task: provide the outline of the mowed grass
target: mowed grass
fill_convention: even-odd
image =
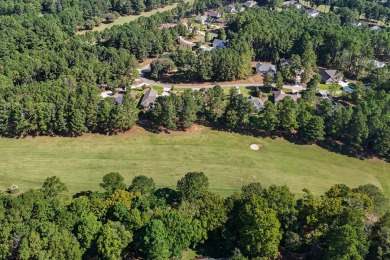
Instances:
[[[84,34],[89,31],[102,31],[105,29],[110,28],[115,25],[122,25],[126,23],[128,23],[137,19],[142,16],[144,17],[148,17],[153,15],[157,13],[158,12],[162,12],[170,10],[176,7],[178,3],[174,3],[174,4],[169,5],[156,9],[149,11],[142,12],[140,15],[135,15],[121,16],[117,18],[114,22],[110,23],[102,23],[98,26],[95,27],[91,30],[82,30],[77,32],[76,34],[80,35]],[[187,0],[183,2],[191,2],[194,0]]]
[[[211,191],[227,196],[240,189],[242,185],[252,182],[259,182],[266,186],[273,184],[280,185],[287,184],[294,193],[301,195],[304,187],[319,195],[334,184],[343,183],[353,187],[369,182],[382,188],[390,196],[390,164],[379,160],[361,160],[333,153],[313,145],[296,145],[281,139],[259,138],[232,133],[216,131],[202,126],[195,126],[187,132],[180,132],[155,134],[136,127],[128,133],[115,136],[94,135],[90,134],[79,138],[44,137],[20,139],[0,139],[0,190],[3,191],[12,184],[18,184],[22,191],[40,187],[45,178],[55,175],[65,182],[71,193],[86,190],[100,190],[99,184],[106,173],[116,171],[123,175],[128,185],[134,176],[142,174],[153,178],[158,187],[175,187],[177,181],[190,171],[202,171],[208,176]],[[260,151],[252,151],[249,147],[251,143],[261,144]]]

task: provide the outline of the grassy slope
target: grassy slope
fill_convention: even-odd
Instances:
[[[213,131],[203,127],[197,126],[189,132],[166,134],[153,134],[137,128],[128,133],[116,136],[88,135],[81,138],[57,138],[44,137],[21,139],[0,139],[0,191],[13,184],[18,184],[22,190],[39,187],[46,177],[57,175],[67,184],[72,193],[82,190],[98,190],[103,175],[111,171],[119,171],[125,178],[128,184],[135,175],[143,174],[154,178],[157,185],[174,187],[176,183],[187,171],[204,171],[209,178],[211,190],[225,196],[239,190],[243,184],[258,181],[265,185],[276,184],[287,184],[294,193],[301,194],[302,188],[306,187],[318,195],[328,189],[332,184],[343,183],[354,187],[364,183],[372,183],[382,187],[388,196],[390,193],[390,164],[382,161],[367,160],[363,161],[329,152],[316,146],[307,146],[295,145],[283,140],[263,139],[224,132]],[[261,151],[251,151],[248,146],[254,142],[262,145]]]

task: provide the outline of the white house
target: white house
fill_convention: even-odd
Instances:
[[[257,6],[257,2],[255,1],[247,1],[242,4],[242,5],[247,8],[251,8],[252,7]]]
[[[307,15],[310,17],[316,17],[320,14],[317,10],[313,9],[308,9],[307,11]]]

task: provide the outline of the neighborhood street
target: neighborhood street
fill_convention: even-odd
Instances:
[[[215,84],[210,84],[192,85],[170,84],[168,84],[160,83],[144,77],[144,73],[146,73],[150,72],[150,63],[139,69],[140,75],[139,79],[146,83],[150,85],[166,88],[170,88],[173,86],[176,88],[190,88],[194,89],[207,88],[211,88],[215,86]],[[243,83],[235,84],[225,83],[221,82],[223,83],[218,83],[221,87],[225,88],[238,87],[259,87],[264,85],[260,83]],[[283,88],[292,90],[293,93],[299,92],[306,89],[306,88],[300,85],[283,85]],[[318,91],[322,94],[325,94],[329,91],[323,90]],[[335,94],[339,94],[343,93],[343,91],[336,91]]]

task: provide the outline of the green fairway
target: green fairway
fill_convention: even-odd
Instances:
[[[157,13],[158,12],[162,12],[170,10],[176,7],[178,3],[175,3],[170,5],[149,11],[142,12],[140,15],[135,15],[121,16],[117,18],[114,22],[110,23],[102,23],[98,26],[95,27],[91,30],[81,30],[76,33],[80,35],[84,34],[89,31],[102,31],[105,29],[110,28],[115,25],[122,25],[126,23],[128,23],[137,19],[142,16],[144,17],[148,17],[153,15]],[[194,0],[187,0],[183,2],[191,2]]]
[[[167,186],[175,187],[177,181],[188,171],[203,171],[209,178],[211,190],[225,196],[239,190],[242,185],[257,181],[266,186],[273,184],[287,184],[294,193],[302,194],[302,189],[306,187],[318,195],[337,183],[344,183],[352,187],[369,182],[382,187],[387,195],[390,195],[390,164],[379,160],[361,160],[330,152],[316,146],[292,144],[282,139],[273,140],[216,131],[200,126],[195,126],[190,131],[167,134],[155,134],[147,132],[137,127],[130,132],[116,136],[88,135],[78,138],[44,137],[20,139],[0,139],[0,188],[3,192],[10,184],[18,184],[22,191],[40,186],[46,177],[55,175],[65,182],[72,193],[83,190],[98,190],[103,175],[112,171],[119,171],[129,185],[134,176],[142,174],[153,178],[159,187]],[[253,151],[248,148],[253,143],[262,145],[259,151]]]

